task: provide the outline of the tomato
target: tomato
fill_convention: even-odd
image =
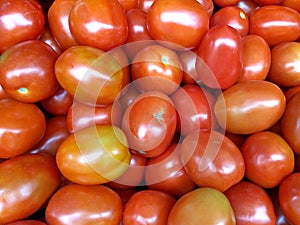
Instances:
[[[215,189],[207,187],[202,187],[204,188],[199,188],[187,193],[177,200],[177,201],[171,210],[168,219],[167,225],[179,225],[186,224],[184,225],[205,224],[215,224],[232,225],[236,224],[234,213],[229,201],[225,195],[221,192]]]
[[[209,16],[210,17],[211,17],[213,13],[215,8],[213,0],[197,0],[200,4],[204,6],[207,11],[207,12]]]
[[[300,50],[300,42],[284,42],[273,47],[271,51],[272,57],[272,61],[270,71],[268,76],[268,80],[282,87],[300,85],[300,72],[299,68]]]
[[[132,61],[131,68],[131,75],[134,85],[141,91],[161,91],[169,95],[175,91],[179,86],[181,84],[183,75],[182,66],[178,56],[176,52],[163,46],[157,44],[148,46],[138,52],[134,57]]]
[[[245,166],[242,154],[236,145],[231,140],[221,133],[214,131],[200,131],[191,133],[184,138],[181,145],[181,159],[185,169],[190,178],[200,187],[211,187],[223,192],[235,184],[241,181],[245,173]]]
[[[0,66],[1,64],[0,79],[0,83],[7,94],[20,101],[27,102],[37,102],[50,96],[55,92],[58,87],[58,83],[54,71],[54,65],[58,55],[49,45],[39,40],[30,40],[15,45],[6,50],[1,56]]]
[[[243,225],[249,224],[254,225],[264,225],[262,224],[269,225],[276,225],[276,218],[273,204],[270,198],[265,190],[261,187],[251,182],[247,181],[242,181],[230,188],[224,192],[225,195],[229,200],[234,212],[236,220],[236,224]]]
[[[121,90],[120,94],[116,100],[115,100],[114,104],[116,104],[116,102],[119,102],[122,108],[123,113],[124,112],[128,106],[132,103],[133,103],[134,100],[140,93],[133,84],[129,84]]]
[[[196,185],[190,178],[187,174],[181,162],[180,154],[179,150],[180,148],[178,143],[172,143],[165,152],[158,156],[148,160],[147,165],[145,169],[145,183],[149,189],[154,190],[162,191],[176,198],[178,198],[185,194],[194,189]]]
[[[178,56],[182,65],[183,74],[182,83],[183,84],[196,84],[201,85],[201,81],[198,75],[196,68],[196,64],[197,56],[195,48],[193,51],[182,51],[178,52]]]
[[[267,42],[260,36],[252,34],[253,35],[247,35],[242,38],[243,49],[242,52],[243,58],[242,71],[239,77],[238,82],[243,82],[253,80],[265,80],[269,72],[271,65],[271,51]]]
[[[291,87],[290,87],[284,92],[286,99],[287,103],[296,93],[298,93],[299,90],[300,92],[300,85],[295,86]]]
[[[241,37],[237,30],[227,25],[215,25],[207,31],[202,40],[197,51],[198,56],[196,63],[196,68],[198,72],[200,78],[203,83],[207,86],[211,88],[217,88],[226,89],[236,83],[241,72],[242,66],[242,42]]]
[[[169,213],[176,201],[173,197],[163,192],[152,190],[144,190],[136,193],[131,196],[124,208],[123,215],[123,225],[141,225],[145,224],[154,225],[165,225],[167,221]]]
[[[237,6],[243,10],[245,14],[249,17],[255,10],[259,8],[259,6],[255,0],[241,0],[237,2],[236,5]]]
[[[241,152],[243,156],[245,163],[246,169],[245,173],[245,177],[264,188],[273,188],[278,186],[282,181],[286,177],[293,172],[294,168],[294,154],[291,148],[285,140],[279,135],[273,132],[267,131],[262,131],[251,135],[245,140],[241,148]]]
[[[282,3],[283,0],[255,0],[258,4],[262,6],[265,5],[276,5]]]
[[[146,12],[147,14],[151,6],[155,0],[138,0],[138,9],[142,9],[141,10]]]
[[[228,132],[240,134],[249,134],[265,130],[272,126],[280,119],[284,112],[286,104],[286,100],[283,91],[276,85],[267,81],[256,80],[247,82],[238,83],[227,89],[219,96],[214,107],[214,112],[219,123]]]
[[[40,4],[38,1],[24,0],[0,0],[0,33],[6,35],[1,35],[0,40],[0,56],[6,49],[24,41],[37,39],[41,34],[43,30],[45,23],[45,18],[42,6]]]
[[[118,1],[121,5],[126,11],[137,8],[138,4],[138,0],[118,0]]]
[[[51,196],[57,189],[60,183],[60,174],[56,166],[55,161],[52,157],[41,154],[27,154],[12,158],[1,163],[0,166],[0,191],[1,195],[0,204],[1,205],[0,212],[0,224],[6,224],[17,220],[24,219],[36,212]]]
[[[173,104],[168,96],[161,92],[155,91],[151,92],[146,92],[139,95],[129,106],[125,111],[122,121],[122,129],[126,135],[130,150],[139,155],[146,157],[155,157],[163,153],[168,147],[172,140],[176,130],[176,112]]]
[[[281,4],[282,5],[293,9],[299,12],[300,12],[300,2],[296,0],[283,0]]]
[[[300,201],[300,192],[299,188],[300,184],[300,173],[298,172],[299,173],[294,173],[289,175],[281,184],[279,187],[279,199],[280,205],[285,216],[290,223],[295,225],[300,223],[300,213],[299,209]]]
[[[44,28],[42,33],[39,38],[39,40],[43,41],[44,42],[50,46],[58,55],[62,53],[62,50],[60,46],[54,37],[51,31],[48,26],[44,26],[46,27]]]
[[[57,151],[56,160],[58,167],[64,177],[75,183],[89,185],[106,183],[119,177],[127,170],[130,159],[130,155],[125,135],[120,128],[109,125],[96,125],[94,126],[88,127],[78,131],[68,136],[60,145]]]
[[[64,51],[57,59],[55,65],[55,73],[59,83],[74,99],[86,104],[97,105],[102,105],[111,104],[117,96],[122,88],[124,75],[119,63],[109,54],[97,48],[86,46],[73,46]]]
[[[117,193],[108,187],[101,185],[86,185],[70,184],[59,189],[51,198],[46,208],[46,221],[48,225],[78,224],[87,225],[105,224],[110,225],[119,225],[122,218],[122,210],[123,208],[121,200]]]
[[[300,154],[300,139],[299,132],[300,126],[299,128],[300,118],[300,94],[298,91],[287,103],[287,105],[283,116],[281,121],[282,133],[285,139],[289,144],[292,148],[293,150],[296,154]]]
[[[212,116],[211,107],[212,109],[211,103],[208,98],[206,92],[203,91],[202,88],[197,85],[183,85],[182,88],[177,89],[171,96],[172,101],[176,109],[178,117],[177,130],[181,135],[185,136],[192,132],[200,130],[210,130],[212,127]]]
[[[12,222],[5,225],[46,225],[46,224],[38,220],[20,220],[18,221]]]
[[[76,41],[81,45],[85,45],[95,47],[101,49],[105,51],[112,49],[125,43],[127,38],[128,32],[128,26],[125,11],[121,5],[117,0],[76,0],[69,14],[69,23],[71,32]]]
[[[10,97],[3,89],[1,83],[0,86],[0,100],[8,98],[10,98]]]
[[[69,25],[69,15],[72,8],[76,0],[60,0],[58,1],[54,1],[49,8],[47,16],[48,16],[48,22],[51,32],[56,40],[59,44],[62,49],[64,50],[70,47],[78,44],[71,33]]]
[[[155,40],[162,41],[161,44],[166,45],[173,49],[190,49],[194,48],[198,46],[204,34],[208,31],[209,27],[209,16],[206,9],[203,5],[198,2],[194,0],[174,0],[170,1],[166,0],[156,0],[151,6],[147,15],[147,27],[150,34]],[[187,33],[189,38],[186,38]]]
[[[36,105],[32,103],[25,103],[9,98],[0,101],[0,127],[1,131],[0,136],[0,158],[10,158],[24,153],[28,151],[38,143],[43,136],[46,129],[46,120],[44,115],[40,109]]]
[[[212,27],[216,25],[228,25],[236,29],[241,36],[244,36],[248,34],[249,30],[249,19],[242,9],[237,6],[227,6],[220,9],[213,14],[210,20],[210,27]]]
[[[236,4],[240,1],[238,0],[213,0],[214,4],[217,6],[223,8],[221,7],[231,6]]]
[[[295,41],[300,35],[300,16],[298,12],[290,8],[284,6],[276,5],[268,5],[266,6],[262,6],[255,11],[250,17],[250,34],[256,34],[264,38],[271,47],[284,42],[291,41]]]

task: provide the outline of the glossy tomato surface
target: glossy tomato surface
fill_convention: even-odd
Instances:
[[[20,220],[18,221],[12,222],[5,225],[46,225],[45,223],[38,220]]]

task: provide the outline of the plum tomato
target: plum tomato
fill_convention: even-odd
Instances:
[[[174,49],[181,50],[188,49],[192,49],[198,46],[204,34],[208,31],[209,27],[209,15],[206,8],[201,4],[194,0],[156,0],[151,6],[148,12],[147,17],[147,27],[150,34],[153,39],[163,42],[160,43]]]
[[[118,194],[110,188],[103,185],[89,185],[69,184],[59,189],[50,199],[47,205],[45,214],[47,225],[54,225],[76,224],[87,225],[97,225],[101,224],[112,225],[119,225],[122,218],[122,211],[123,209],[122,202]]]
[[[0,131],[0,158],[11,158],[27,152],[38,143],[43,136],[45,132],[46,128],[46,121],[45,117],[43,113],[35,104],[31,103],[23,103],[11,98],[7,98],[0,101]]]
[[[255,2],[257,2],[260,6],[269,5],[277,5],[283,2],[283,0],[255,0]]]
[[[236,220],[236,224],[243,225],[249,225],[247,224],[256,225],[276,225],[276,218],[273,203],[267,192],[263,188],[256,184],[249,181],[241,181],[230,188],[224,192],[225,195],[229,200],[234,212]]]
[[[95,125],[80,130],[69,135],[60,145],[56,154],[56,161],[59,169],[64,177],[75,183],[87,185],[93,185],[105,183],[116,179],[122,175],[128,168],[130,160],[130,154],[125,134],[120,128],[109,125]]]
[[[31,103],[40,101],[51,96],[55,92],[58,87],[58,82],[55,75],[54,68],[55,62],[58,56],[58,54],[47,44],[39,40],[28,40],[15,45],[6,50],[1,56],[0,67],[1,65],[0,76],[0,83],[7,94],[20,101]]]
[[[285,90],[284,92],[286,99],[287,102],[297,93],[300,91],[300,85],[298,85],[296,86],[290,87]]]
[[[138,4],[138,0],[118,0],[118,1],[125,10],[125,11],[129,11],[129,10],[137,8]]]
[[[117,0],[76,0],[73,6],[70,11],[69,16],[69,20],[70,30],[72,34],[75,39],[80,45],[84,45],[98,48],[102,50],[107,51],[123,44],[126,42],[128,34],[128,27],[125,10]]]
[[[250,17],[251,14],[258,8],[259,8],[259,7],[258,3],[254,0],[240,0],[236,3],[236,7],[237,6],[242,9],[247,16]]]
[[[55,72],[57,79],[60,84],[74,99],[86,104],[95,105],[106,105],[112,103],[118,95],[122,87],[124,78],[123,71],[120,65],[113,56],[99,49],[88,46],[72,46],[63,52],[56,61],[55,66]]]
[[[61,176],[54,160],[51,156],[43,154],[25,154],[6,160],[0,164],[0,191],[1,195],[0,202],[1,207],[0,212],[0,224],[4,224],[29,217],[42,207],[57,189],[60,183]]]
[[[297,0],[283,0],[281,4],[282,5],[293,9],[299,12],[300,12],[300,2]]]
[[[177,120],[175,108],[170,98],[164,93],[156,91],[146,92],[139,95],[126,109],[122,119],[122,128],[127,138],[130,150],[136,154],[146,157],[155,157],[163,153],[167,148],[173,139],[176,129]]]
[[[0,86],[0,100],[8,98],[10,98],[10,97],[3,89],[1,83]]]
[[[189,192],[179,198],[171,210],[168,219],[167,225],[179,225],[186,224],[184,225],[207,224],[214,224],[231,225],[235,225],[236,223],[234,212],[228,199],[223,193],[215,189],[207,187],[202,187]]]
[[[221,127],[232,133],[243,134],[249,134],[265,130],[273,126],[281,117],[285,111],[286,99],[283,92],[276,84],[263,80],[253,80],[253,81],[238,83],[227,89],[220,95],[218,97],[214,107],[214,112]]]
[[[42,33],[39,38],[38,40],[40,40],[44,42],[50,46],[58,55],[62,53],[63,49],[62,51],[61,47],[57,41],[54,37],[49,27],[47,26],[45,26]]]
[[[175,198],[165,193],[160,191],[150,190],[143,190],[136,193],[134,193],[128,201],[124,208],[123,215],[123,225],[141,225],[145,224],[152,225],[166,225],[169,213],[176,201]]]
[[[236,5],[239,1],[240,0],[213,0],[214,4],[220,8],[222,8],[228,6]]]
[[[7,225],[47,225],[43,222],[38,220],[20,220],[6,224]]]
[[[43,9],[41,5],[38,1],[26,0],[0,0],[0,33],[2,34],[0,37],[0,55],[7,49],[12,46],[24,41],[37,39],[41,34],[45,26],[46,20]]]
[[[262,131],[251,135],[247,137],[240,149],[244,159],[246,169],[245,173],[245,177],[255,183],[264,188],[274,188],[278,186],[287,176],[293,172],[294,168],[294,154],[292,149],[282,136],[273,132],[267,131]]]
[[[291,174],[280,184],[279,189],[279,202],[282,209],[282,211],[289,223],[297,225],[300,224],[300,209],[299,211],[300,203],[300,189],[299,191],[300,183],[300,172]]]
[[[196,68],[201,82],[210,88],[217,88],[226,89],[236,83],[241,72],[242,68],[242,39],[240,35],[237,30],[233,28],[228,25],[215,25],[206,32],[199,46],[197,51],[198,57],[196,61]]]
[[[196,0],[202,5],[203,5],[205,9],[206,9],[209,16],[210,17],[213,15],[215,7],[213,0]]]
[[[194,182],[200,187],[211,187],[223,192],[235,184],[241,181],[245,173],[245,166],[243,157],[239,149],[231,140],[221,133],[216,131],[198,131],[188,134],[183,140],[180,149],[182,163],[187,173],[192,180]]]

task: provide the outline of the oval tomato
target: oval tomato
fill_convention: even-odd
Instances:
[[[5,225],[46,225],[45,223],[38,220],[20,220],[18,221],[12,222]]]
[[[249,17],[258,7],[259,9],[259,7],[258,3],[254,0],[240,0],[236,3],[236,7],[237,6],[243,10],[245,14]]]
[[[54,37],[51,31],[48,26],[44,26],[46,27],[44,28],[42,33],[39,38],[39,40],[43,41],[44,42],[50,46],[58,55],[62,53],[63,50],[62,50],[60,45],[59,45],[57,41]]]

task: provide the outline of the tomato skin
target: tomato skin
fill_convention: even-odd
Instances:
[[[46,209],[46,221],[48,225],[64,225],[68,224],[97,225],[95,224],[119,225],[122,218],[122,208],[123,208],[121,200],[117,193],[108,187],[101,185],[86,185],[70,184],[59,189],[50,199]]]
[[[38,1],[34,2],[30,0],[2,0],[0,10],[0,33],[6,35],[1,35],[0,40],[0,55],[7,49],[12,46],[24,41],[37,39],[41,34],[43,30],[45,24],[45,20],[44,13],[42,7]]]
[[[296,225],[300,223],[300,214],[299,210],[300,198],[300,193],[299,189],[300,183],[300,173],[298,172],[299,173],[294,173],[290,175],[283,181],[279,187],[279,200],[283,213],[289,222]]]
[[[194,48],[198,46],[203,36],[209,28],[209,16],[206,9],[203,5],[196,1],[192,0],[175,0],[171,1],[165,0],[156,0],[151,6],[147,15],[147,27],[149,32],[153,39],[161,41],[163,45],[167,45],[173,49],[190,49]],[[177,20],[183,16],[185,19]],[[186,38],[186,34],[189,34],[189,38]]]
[[[298,86],[294,86],[289,88],[284,92],[286,99],[287,102],[297,93],[300,91],[300,85],[296,85]]]
[[[214,107],[214,112],[221,127],[227,131],[232,133],[243,134],[250,134],[264,130],[265,130],[271,127],[280,119],[284,112],[286,104],[286,100],[283,91],[276,85],[268,81],[254,80],[253,81],[238,83],[227,89],[219,96]]]
[[[0,122],[1,126],[0,145],[0,158],[11,158],[19,155],[24,153],[28,151],[38,143],[43,136],[46,129],[46,120],[44,115],[38,107],[32,103],[26,103],[20,102],[11,98],[7,98],[0,101],[0,115],[1,113]]]
[[[199,46],[197,52],[198,56],[196,63],[196,68],[199,75],[200,80],[207,86],[211,88],[217,88],[226,89],[236,83],[241,72],[242,66],[242,42],[241,37],[237,31],[233,28],[227,25],[215,25],[207,31],[202,40]]]
[[[286,177],[293,172],[295,163],[294,162],[294,155],[293,151],[286,141],[279,135],[273,132],[267,131],[261,131],[263,132],[258,132],[247,137],[243,144],[241,148],[241,152],[243,156],[245,163],[246,169],[245,173],[245,177],[264,188],[273,188],[278,186],[283,180]]]
[[[207,187],[202,187],[204,188],[199,188],[187,193],[177,200],[177,201],[171,210],[168,219],[167,225],[179,225],[186,224],[184,225],[205,224],[215,224],[232,225],[236,224],[234,213],[229,201],[225,195],[221,192],[215,189]]]
[[[56,154],[56,159],[57,165],[63,176],[74,183],[88,185],[93,185],[105,183],[118,178],[125,172],[128,167],[130,159],[130,154],[127,143],[126,137],[121,129],[110,125],[96,125],[94,126],[88,127],[69,135],[60,145]]]
[[[0,86],[0,100],[8,98],[10,98],[10,97],[3,89],[1,83]]]
[[[5,225],[46,225],[45,223],[38,220],[20,220],[18,221],[12,222]]]
[[[272,47],[278,44],[289,41],[295,41],[300,35],[300,16],[298,12],[290,8],[284,6],[278,5],[269,5],[265,6],[262,6],[255,11],[250,17],[250,34],[256,34],[264,38],[268,43]]]
[[[245,225],[249,224],[254,225],[276,225],[276,218],[273,204],[270,198],[265,190],[260,186],[248,181],[242,181],[234,185],[230,188],[224,192],[225,195],[229,200],[234,212],[236,220],[236,224],[241,225]]]
[[[44,28],[42,33],[39,38],[39,40],[43,41],[44,42],[50,46],[58,55],[62,53],[62,50],[60,46],[52,34],[52,33],[49,27],[48,26],[44,26],[46,27]]]
[[[163,192],[151,190],[144,190],[136,193],[131,196],[124,208],[123,217],[123,225],[141,225],[145,224],[154,225],[162,225],[166,224],[168,217],[170,211],[176,201],[173,197]]]
[[[300,12],[300,2],[296,0],[283,0],[281,4],[282,5],[293,9],[299,12]]]
[[[137,8],[138,6],[138,0],[118,0],[118,1],[125,10],[126,11]]]
[[[259,6],[255,0],[241,0],[237,2],[236,5],[237,6],[243,10],[245,14],[249,17],[258,7],[259,9]]]
[[[128,26],[125,11],[118,1],[119,0],[76,0],[70,12],[69,17],[69,23],[71,32],[77,42],[81,45],[91,46],[107,51],[121,45],[125,43],[128,35]]]
[[[260,6],[269,5],[277,5],[281,3],[282,3],[283,0],[255,0]]]
[[[0,166],[0,189],[2,196],[0,203],[1,204],[0,217],[0,224],[6,224],[17,220],[24,219],[36,212],[51,196],[56,190],[60,183],[60,174],[55,163],[55,160],[50,156],[39,154],[27,154],[12,158],[1,163]]]
[[[183,139],[181,146],[181,159],[187,173],[195,184],[196,184],[200,187],[211,187],[223,192],[235,184],[241,181],[245,173],[245,166],[242,154],[236,145],[228,138],[222,134],[216,131],[199,131],[191,133]],[[230,167],[230,169],[226,168]]]
[[[1,64],[0,78],[0,82],[6,93],[17,100],[30,103],[37,102],[50,96],[55,92],[58,87],[58,83],[54,71],[54,65],[58,55],[49,45],[39,40],[29,40],[15,45],[6,50],[1,56],[0,66]]]

